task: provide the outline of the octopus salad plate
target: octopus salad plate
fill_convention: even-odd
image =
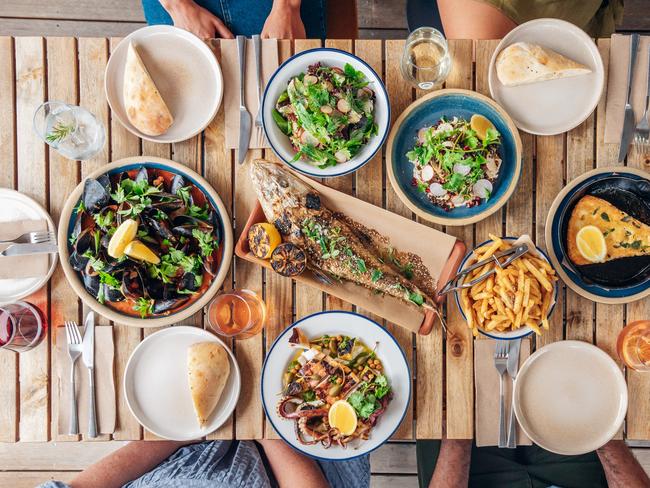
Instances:
[[[328,460],[346,460],[367,454],[380,446],[390,438],[399,426],[406,412],[411,394],[411,375],[405,355],[392,335],[377,323],[356,313],[336,311],[313,314],[291,325],[274,342],[263,366],[261,388],[264,409],[276,432],[293,448],[314,458]]]

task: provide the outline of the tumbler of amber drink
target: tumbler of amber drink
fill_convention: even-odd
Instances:
[[[208,322],[210,326],[217,334],[238,339],[246,339],[254,336],[261,332],[266,318],[266,305],[260,296],[252,290],[234,290],[218,294],[208,307]]]
[[[617,351],[620,358],[628,367],[637,371],[641,371],[646,372],[650,371],[650,321],[646,320],[632,322],[628,325],[620,332],[617,342]]]

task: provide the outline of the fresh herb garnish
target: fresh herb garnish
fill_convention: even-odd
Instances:
[[[153,299],[148,299],[144,297],[140,297],[133,305],[133,310],[139,313],[142,319],[153,313],[153,309],[154,301]]]
[[[216,248],[218,244],[211,233],[195,228],[192,231],[192,235],[198,242],[202,257],[209,257]]]
[[[57,123],[46,136],[46,141],[51,144],[60,142],[66,138],[70,135],[75,131],[75,124],[65,124],[61,122],[57,122]]]

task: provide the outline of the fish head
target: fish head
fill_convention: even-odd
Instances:
[[[305,202],[307,194],[316,191],[289,171],[284,165],[263,160],[254,160],[250,167],[250,177],[267,219],[272,222],[281,214],[283,210],[292,207],[298,207]]]

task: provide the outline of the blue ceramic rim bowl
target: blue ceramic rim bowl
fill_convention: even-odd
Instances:
[[[596,182],[606,178],[617,177],[624,177],[639,181],[644,179],[650,183],[650,175],[640,170],[622,167],[620,168],[604,168],[591,171],[567,185],[556,198],[549,212],[546,223],[546,242],[550,244],[549,254],[556,269],[565,283],[580,294],[594,301],[605,303],[624,303],[636,300],[650,294],[650,274],[643,283],[627,287],[618,287],[612,288],[594,283],[587,283],[573,266],[568,258],[564,248],[562,229],[564,221],[570,217],[569,210],[578,194],[587,194],[589,187]]]
[[[278,157],[296,171],[307,176],[318,178],[330,178],[347,175],[356,171],[368,163],[383,146],[387,138],[390,131],[391,112],[390,101],[388,94],[382,79],[371,66],[362,59],[349,52],[334,48],[313,48],[293,55],[279,66],[268,81],[265,87],[261,106],[262,108],[262,123],[266,139],[274,153]],[[321,51],[334,52],[349,57],[353,61],[362,65],[367,69],[375,76],[382,91],[387,110],[387,122],[384,128],[379,127],[379,134],[367,142],[366,145],[377,145],[370,154],[363,160],[350,169],[339,173],[327,174],[319,173],[318,168],[314,165],[314,172],[307,171],[288,160],[283,156],[274,143],[268,128],[268,124],[275,124],[274,120],[268,121],[264,109],[268,95],[268,91],[277,75],[297,59],[305,55]]]
[[[488,337],[498,340],[512,340],[526,337],[535,332],[530,326],[526,326],[506,333],[492,332],[486,331],[479,327],[476,328],[480,333]],[[458,273],[463,269],[468,260],[473,255],[474,250],[492,242],[491,238],[474,247],[473,251],[469,251],[460,263],[457,270]],[[550,318],[555,308],[557,302],[558,290],[558,282],[554,282],[553,301],[547,314],[547,318]],[[459,311],[464,320],[467,321],[467,319],[460,302],[460,292],[455,290],[454,295],[456,304]],[[547,254],[536,245],[536,249],[551,266],[553,265]],[[517,237],[507,236],[500,239],[512,242],[517,240]]]
[[[366,320],[383,331],[395,344],[402,355],[403,361],[408,373],[408,377],[412,378],[410,368],[405,354],[395,337],[383,326],[370,318],[355,312],[339,310],[332,310],[313,313],[296,321],[283,330],[274,341],[267,353],[264,359],[260,377],[261,397],[262,404],[266,417],[270,422],[277,434],[282,438],[284,442],[295,450],[312,458],[323,461],[332,461],[336,462],[352,460],[369,454],[383,445],[390,440],[404,420],[412,397],[412,386],[410,381],[408,384],[408,394],[409,400],[399,422],[396,427],[386,439],[380,443],[374,448],[357,455],[353,455],[346,458],[331,459],[314,455],[305,450],[297,448],[276,429],[274,424],[273,417],[270,413],[265,401],[264,388],[264,380],[267,363],[274,349],[279,342],[286,339],[285,335],[289,331],[310,318],[324,314],[346,314],[356,316]]]
[[[512,195],[520,179],[522,166],[522,145],[518,130],[507,113],[491,99],[473,91],[457,89],[444,89],[432,93],[413,102],[396,121],[389,137],[386,153],[388,174],[394,189],[405,205],[422,218],[443,225],[468,225],[483,219],[500,209]],[[476,113],[486,116],[495,126],[502,136],[502,144],[499,153],[503,159],[491,199],[471,208],[462,207],[446,211],[430,202],[426,195],[418,192],[411,184],[413,164],[409,162],[405,155],[414,145],[418,130],[422,127],[435,123],[443,116],[451,117],[458,116],[468,119]]]

